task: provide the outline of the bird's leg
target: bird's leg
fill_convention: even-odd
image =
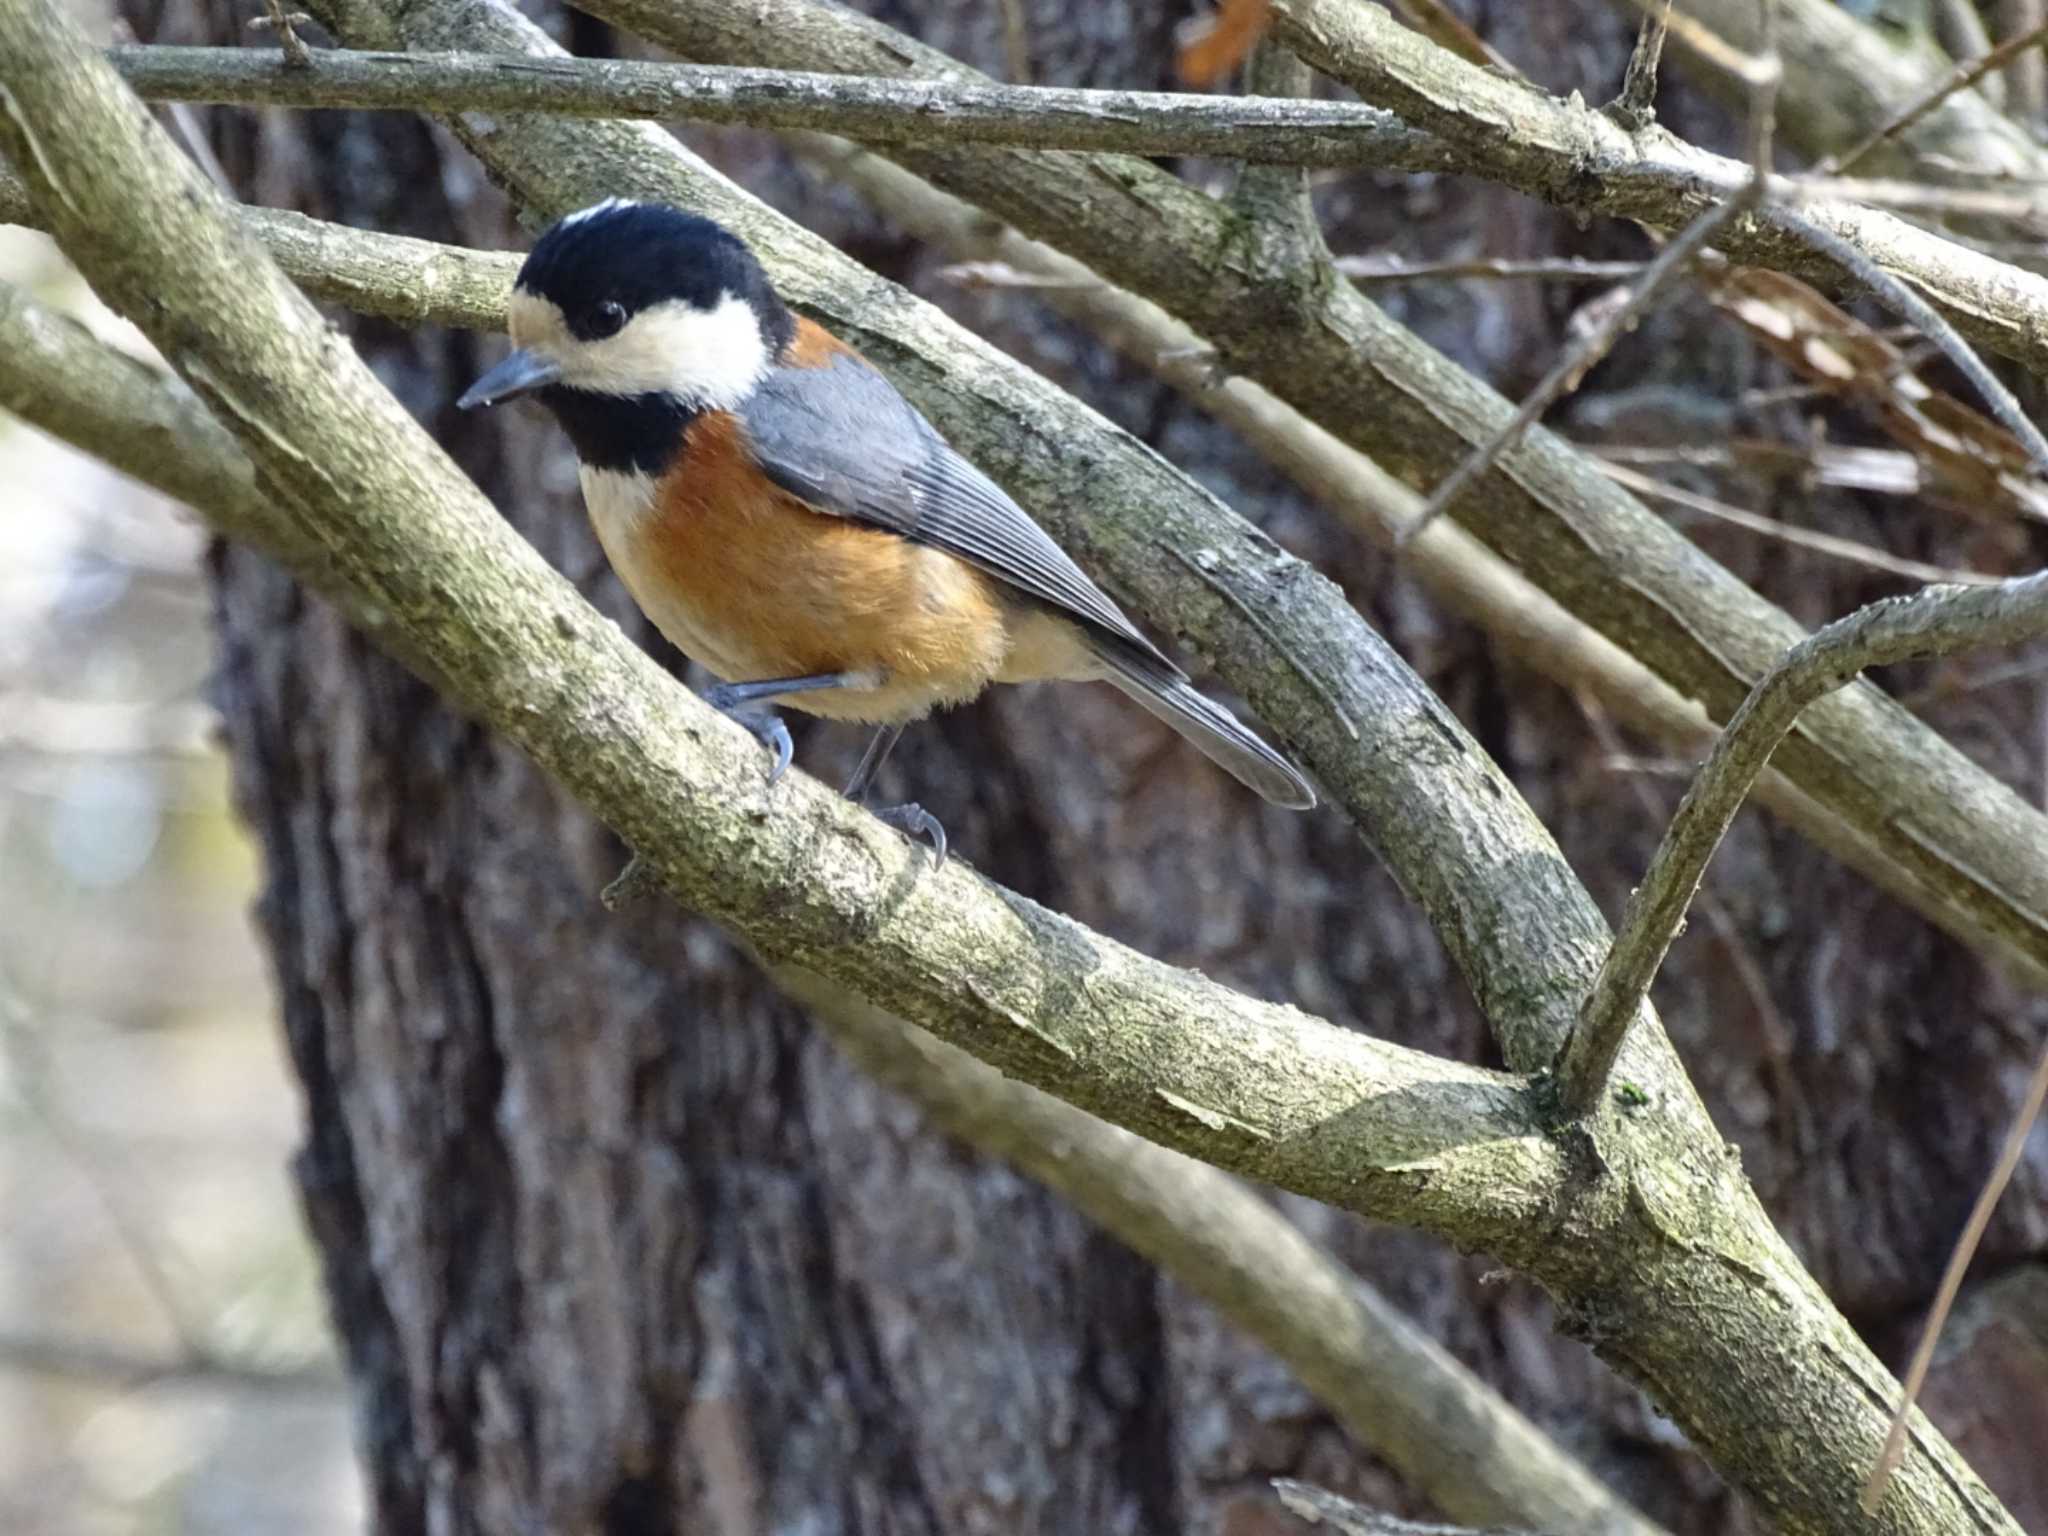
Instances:
[[[795,693],[874,686],[871,672],[840,672],[721,684],[708,689],[702,697],[706,703],[749,731],[774,754],[766,783],[773,787],[790,765],[793,757],[793,742],[786,726],[772,711],[746,707],[758,701]],[[600,893],[600,902],[609,910],[618,911],[639,897],[652,883],[652,874],[636,852],[622,870]]]
[[[853,774],[844,788],[843,794],[857,804],[864,804],[877,774],[904,731],[904,723],[881,726],[871,740]]]
[[[942,824],[916,803],[907,803],[875,811],[877,818],[914,839],[928,840],[935,854],[935,868],[943,865],[948,855],[948,840]],[[905,728],[903,722],[882,726],[871,740],[844,791],[846,797],[864,806],[875,777]]]
[[[772,787],[792,762],[793,746],[787,727],[771,711],[746,708],[751,703],[788,694],[873,685],[868,673],[840,672],[715,685],[703,695],[705,702],[754,734],[774,755],[767,782]]]

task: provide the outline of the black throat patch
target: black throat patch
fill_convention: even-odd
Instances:
[[[703,410],[666,392],[624,396],[595,393],[553,385],[537,392],[535,397],[552,410],[584,467],[620,472],[637,472],[659,477],[682,450],[685,432]]]

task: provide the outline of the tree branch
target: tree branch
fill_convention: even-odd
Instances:
[[[1501,1530],[1476,1531],[1464,1527],[1405,1519],[1360,1504],[1322,1488],[1293,1479],[1274,1479],[1272,1485],[1283,1506],[1307,1526],[1326,1527],[1338,1536],[1530,1536],[1530,1533]]]
[[[1265,1200],[1225,1173],[1157,1146],[992,1071],[973,1058],[809,975],[783,967],[772,973],[859,1066],[917,1103],[943,1130],[1038,1177],[1274,1351],[1351,1435],[1454,1518],[1478,1522],[1518,1522],[1547,1531],[1653,1536],[1657,1530],[1362,1280],[1348,1271]]]
[[[1398,26],[1379,7],[1338,0],[1274,0],[1275,33],[1315,66],[1450,149],[1465,171],[1575,212],[1625,218],[1668,230],[1680,228],[1711,204],[1730,198],[1750,179],[1750,167],[1740,160],[1708,153],[1655,126],[1633,134],[1604,116],[1471,66]],[[1974,342],[2048,374],[2048,280],[1877,211],[1832,198],[1807,207],[1810,216],[1877,264],[1914,284]],[[1749,217],[1724,228],[1716,244],[1734,261],[1794,273],[1840,295],[1858,291],[1854,277],[1761,219]],[[1747,18],[1737,42],[1750,47],[1755,41],[1755,0],[1722,0]],[[1801,99],[1796,84],[1779,93],[1788,114]],[[1863,30],[1824,0],[1813,0],[1852,30]],[[1744,79],[1739,105],[1746,105],[1751,87]],[[1788,1],[1787,12],[1814,8]]]
[[[1192,154],[1324,168],[1362,167],[1481,176],[1581,213],[1601,213],[1676,229],[1742,189],[1747,168],[1655,130],[1632,134],[1598,114],[1467,63],[1366,7],[1342,6],[1342,0],[1287,0],[1275,9],[1284,36],[1318,67],[1365,91],[1379,107],[1322,101],[1004,86],[955,69],[941,77],[849,74],[554,58],[509,62],[476,55],[322,51],[310,70],[254,50],[123,46],[108,53],[147,99],[297,106],[669,118],[823,131],[896,146],[1001,146],[1156,155]],[[1839,236],[1925,289],[1975,341],[2048,372],[2048,280],[1847,201],[1831,201],[1816,212]],[[1721,243],[1731,257],[1854,290],[1838,269],[1749,220],[1726,232]],[[1378,61],[1384,101],[1344,66],[1384,51],[1389,30],[1410,41]],[[621,7],[652,5],[656,0],[605,0]]]
[[[1010,1079],[808,970],[786,963],[769,971],[863,1067],[916,1102],[949,1131],[1043,1179],[1271,1347],[1359,1440],[1461,1519],[1518,1518],[1554,1528],[1655,1536],[1658,1531],[1362,1282],[1347,1273],[1278,1211],[1214,1168],[1154,1145]],[[255,470],[231,436],[175,380],[162,377],[8,286],[0,283],[0,405],[200,509],[217,527],[260,545],[291,538],[291,527],[255,491]],[[195,1361],[128,1362],[65,1345],[54,1353],[0,1341],[0,1363],[137,1376],[191,1370]],[[348,602],[349,590],[317,566],[301,575],[332,599]]]
[[[447,669],[450,697],[500,728],[643,850],[675,893],[745,933],[773,957],[798,961],[1022,1077],[1198,1155],[1399,1220],[1444,1220],[1544,1279],[1605,1353],[1652,1387],[1708,1453],[1796,1529],[1851,1530],[1858,1448],[1880,1433],[1872,1400],[1890,1381],[1777,1240],[1668,1053],[1653,1037],[1630,1046],[1650,1104],[1547,1141],[1531,1128],[1529,1100],[1513,1081],[1375,1044],[1167,971],[951,868],[935,875],[897,838],[799,775],[763,799],[759,758],[743,734],[680,694],[508,531],[248,242],[50,0],[0,0],[0,124],[43,212],[101,293],[133,312],[281,490],[280,511],[316,535],[346,578]],[[1520,914],[1588,905],[1561,862],[1543,856],[1519,869],[1516,907],[1471,911],[1467,945],[1553,960],[1536,997],[1493,996],[1493,1012],[1528,1021],[1585,976],[1584,956],[1557,947],[1564,928],[1522,932]],[[1917,1446],[1878,1519],[1879,1531],[2012,1530],[1939,1437],[1915,1423]],[[1443,799],[1515,798],[1456,735],[1424,752],[1418,804],[1385,808],[1442,826]],[[652,139],[636,137],[608,172],[614,190],[654,181]],[[425,31],[487,15],[523,39],[531,30],[484,5],[425,9]],[[578,139],[582,162],[555,168],[563,182],[598,175],[600,139]],[[1221,579],[1273,558],[1252,548],[1216,550]],[[1378,675],[1372,653],[1337,653],[1345,677]],[[1417,743],[1448,723],[1411,717]],[[1516,1051],[1542,1035],[1510,1033]]]
[[[1649,127],[1655,120],[1655,102],[1662,51],[1669,25],[1672,0],[1654,0],[1644,11],[1636,42],[1627,65],[1621,91],[1608,110],[1632,131]]]
[[[1245,230],[1211,199],[1150,164],[1119,157],[890,148],[889,158],[1086,263],[1094,272],[1173,311],[1214,347],[1217,366],[1243,372],[1406,482],[1428,483],[1513,412],[1511,406],[1416,339],[1326,267],[1306,267],[1278,277],[1245,261]],[[1458,503],[1457,518],[1576,616],[1635,654],[1673,686],[1724,719],[1802,631],[1554,436],[1537,429]],[[2048,964],[2048,819],[1866,686],[1821,704],[1779,763],[1799,787],[1885,850],[1907,876],[2038,967]],[[1399,107],[1485,127],[1484,151],[1509,170],[1530,160],[1522,136],[1569,131],[1549,169],[1590,196],[1608,183],[1593,168],[1639,157],[1635,141],[1598,113],[1575,112],[1452,58],[1370,6],[1338,7],[1316,0],[1274,0],[1281,39],[1316,63],[1345,62],[1365,88],[1418,71],[1432,89],[1412,88]],[[790,0],[691,0],[686,23],[662,0],[585,0],[593,13],[695,57],[867,72],[960,73],[956,62],[849,11]],[[1307,15],[1357,24],[1320,38],[1299,24]],[[1689,166],[1703,163],[1698,151],[1653,133]],[[456,39],[438,32],[412,39],[421,46],[450,47]],[[1729,193],[1749,178],[1749,167],[1730,161]],[[1521,1042],[1505,1034],[1509,1062],[1522,1068]],[[1733,221],[1724,231],[1764,227],[1753,219]],[[2048,279],[2024,279],[2048,301]],[[1772,230],[1780,247],[1803,244]]]
[[[1833,0],[1778,0],[1778,46],[1786,74],[1782,115],[1786,139],[1814,159],[1882,132],[1948,72],[1952,61],[1918,29],[1877,29]],[[2030,180],[2048,172],[2048,155],[2015,120],[1996,110],[1977,92],[1963,89],[1944,96],[1933,109],[1879,147],[1877,174],[1925,175],[1929,159],[1945,160],[1983,174]],[[1682,9],[1737,50],[1754,50],[1758,33],[1756,0],[1688,0]],[[1739,102],[1744,91],[1711,61],[1694,53],[1702,82]],[[1685,39],[1675,37],[1681,57],[1692,52]]]
[[[1367,537],[1384,548],[1421,507],[1413,492],[1247,379],[1215,379],[1197,362],[1198,338],[1145,301],[1109,288],[1079,264],[997,226],[969,207],[874,155],[840,146],[819,152],[835,173],[876,201],[890,218],[963,257],[986,256],[1050,284],[1047,298],[1186,393]],[[1416,541],[1406,556],[1412,573],[1453,610],[1479,625],[1537,671],[1568,687],[1589,687],[1622,721],[1683,751],[1707,750],[1715,731],[1703,712],[1602,636],[1582,625],[1460,529],[1443,527]],[[519,259],[244,207],[238,216],[304,291],[365,313],[417,323],[502,328],[504,301]],[[0,379],[0,405],[68,439],[76,436],[53,412],[68,402],[91,414],[97,401],[122,400],[115,417],[147,426],[123,437],[101,433],[84,438],[120,469],[190,503],[248,469],[225,469],[207,441],[232,442],[197,402],[158,425],[158,376],[130,358],[51,353],[32,390],[26,375]],[[1878,847],[1771,771],[1760,781],[1759,797],[1803,835],[1967,943],[1997,951],[1997,939],[1912,879]],[[0,167],[0,222],[36,223],[24,186]],[[70,324],[48,312],[33,328],[0,327],[0,341],[21,349],[48,328]],[[1954,580],[1956,573],[1904,562],[1899,568],[1915,580]],[[2005,950],[2006,962],[2025,971],[2028,957]],[[191,450],[184,459],[157,449],[171,443]],[[215,498],[216,519],[235,514]],[[140,391],[115,387],[133,374]]]
[[[1629,901],[1622,926],[1560,1061],[1561,1095],[1568,1112],[1585,1114],[1600,1104],[1612,1066],[1715,851],[1757,776],[1806,708],[1872,666],[2027,640],[2048,632],[2048,573],[1986,587],[1933,587],[1871,605],[1814,633],[1789,651],[1731,719],[1670,824],[1646,875]]]
[[[1343,168],[1430,159],[1433,146],[1385,112],[1353,103],[1267,96],[1244,97],[1018,86],[968,80],[920,80],[635,61],[322,50],[313,68],[295,68],[275,55],[243,49],[129,45],[107,50],[114,65],[144,100],[280,106],[466,112],[536,112],[579,117],[669,119],[836,133],[865,141],[941,145],[986,144],[1061,150],[1105,150],[1147,155],[1196,155],[1315,168]]]
[[[122,121],[113,95],[77,114],[76,142],[50,132],[51,112],[0,66],[0,83],[31,111],[0,122],[0,136],[46,173],[36,197],[99,292],[150,323],[154,339],[241,430],[233,445],[160,384],[152,406],[133,368],[12,292],[0,309],[0,397],[116,462],[147,466],[151,447],[122,416],[37,403],[62,385],[58,367],[117,379],[116,401],[195,428],[194,468],[166,477],[235,534],[330,557],[312,579],[367,613],[464,706],[505,731],[643,852],[681,900],[736,927],[772,957],[806,965],[866,998],[907,1010],[1027,1082],[1100,1085],[1074,1094],[1157,1140],[1223,1161],[1270,1182],[1280,1165],[1324,1166],[1323,1198],[1372,1203],[1377,1181],[1405,1207],[1434,1184],[1433,1206],[1457,1184],[1500,1217],[1538,1191],[1500,1202],[1457,1169],[1513,1186],[1556,1178],[1556,1163],[1515,1080],[1401,1050],[1235,994],[1138,955],[987,883],[955,860],[934,875],[900,837],[799,774],[764,796],[760,758],[748,737],[684,693],[512,533],[395,402],[379,410],[374,379],[234,227],[205,186],[143,116]],[[158,178],[144,207],[114,218],[110,210],[138,161]],[[241,297],[228,317],[161,299],[165,293],[218,295],[229,284]],[[40,0],[0,2],[0,44],[20,34],[12,18]],[[69,157],[97,139],[101,165],[82,175]],[[133,254],[135,229],[152,231],[152,255]],[[200,472],[223,474],[224,496],[199,483]],[[238,486],[272,485],[278,499],[245,496]],[[274,334],[242,317],[284,315]],[[1417,1165],[1452,1174],[1419,1182]],[[1104,1080],[1105,1051],[1124,1061]],[[109,119],[130,133],[110,144]]]
[[[837,140],[801,136],[798,150],[859,192],[893,222],[959,260],[991,260],[1044,285],[1034,290],[1043,300],[1158,376],[1233,431],[1362,536],[1386,550],[1419,513],[1419,495],[1248,378],[1215,375],[1193,332],[1148,301],[1108,286],[1079,263],[1002,225],[871,151]],[[1459,527],[1441,523],[1416,539],[1405,555],[1407,570],[1452,611],[1477,625],[1528,667],[1570,689],[1587,689],[1622,722],[1693,756],[1705,756],[1717,733],[1698,703],[1680,695],[1620,647],[1580,622]],[[1962,913],[1916,882],[1877,846],[1770,769],[1759,782],[1758,796],[1801,834],[1965,941],[1997,951],[2022,973],[2048,982],[2016,952],[2002,949]],[[1950,580],[1954,573],[1929,567],[1910,572],[1915,580]]]
[[[1829,155],[1815,169],[1818,174],[1831,176],[1844,172],[1885,142],[1903,134],[1954,95],[1977,85],[1985,76],[2007,64],[2026,51],[2040,46],[2048,35],[2048,21],[2008,38],[1976,58],[1957,62],[1950,72],[1840,155]]]

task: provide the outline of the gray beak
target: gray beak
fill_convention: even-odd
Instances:
[[[465,410],[491,406],[552,384],[561,377],[560,364],[525,349],[515,349],[502,361],[479,378],[457,401],[458,407]]]

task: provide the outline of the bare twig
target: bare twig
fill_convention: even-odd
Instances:
[[[1664,1],[1645,11],[1637,39],[1628,62],[1621,91],[1609,109],[1628,127],[1639,130],[1654,122],[1658,71],[1671,11],[1671,0]]]
[[[1795,1144],[1804,1149],[1811,1121],[1806,1099],[1791,1065],[1791,1038],[1762,969],[1744,940],[1741,928],[1724,903],[1704,889],[1696,900],[1730,959],[1730,964],[1756,1018],[1761,1050],[1783,1120],[1791,1126]],[[1651,777],[1688,777],[1691,766],[1648,761],[1629,754],[1612,720],[1596,700],[1580,692],[1575,698],[1600,746],[1605,767],[1623,779],[1650,826],[1666,820],[1666,808],[1648,782]],[[1676,766],[1676,775],[1665,771]]]
[[[642,61],[508,58],[485,55],[321,50],[315,68],[295,68],[259,51],[130,45],[109,49],[110,60],[144,99],[276,106],[475,112],[541,112],[571,116],[690,120],[837,133],[871,143],[984,144],[1161,155],[1192,155],[1319,168],[1372,166],[1423,152],[1425,138],[1383,111],[1351,101],[1017,86],[961,80],[869,77]]]
[[[1861,1505],[1866,1514],[1874,1514],[1904,1454],[1906,1432],[1912,1410],[1923,1386],[1945,1321],[1952,1308],[1971,1258],[1980,1244],[1996,1206],[2020,1160],[2048,1092],[2048,1039],[2044,1039],[2034,1068],[1993,1169],[1980,1192],[1945,1269],[1905,1379],[1901,1399],[1878,1460],[1861,1492]]]
[[[1639,277],[1646,271],[1648,263],[1636,261],[1601,261],[1575,257],[1522,260],[1491,258],[1411,262],[1396,256],[1351,255],[1334,257],[1335,269],[1361,286],[1453,279],[1532,280],[1566,282],[1609,282]]]
[[[1505,424],[1469,454],[1435,488],[1419,514],[1400,536],[1399,546],[1404,547],[1437,520],[1464,489],[1489,470],[1556,401],[1573,390],[1651,304],[1666,285],[1702,252],[1717,229],[1758,202],[1762,185],[1754,184],[1726,202],[1702,215],[1664,249],[1628,293],[1626,302],[1608,308],[1594,327],[1564,353]]]
[[[1987,587],[1932,586],[1904,597],[1883,600],[1823,628],[1791,649],[1782,662],[1756,686],[1728,724],[1680,807],[1636,892],[1560,1060],[1561,1099],[1568,1112],[1583,1115],[1598,1105],[1618,1053],[1714,853],[1755,779],[1808,704],[1846,684],[1867,667],[2037,638],[2048,631],[2048,572]]]
[[[1860,542],[1792,526],[1662,482],[1612,462],[1602,462],[1603,472],[1640,495],[1660,499],[1789,544],[1794,544],[1870,568],[1916,581],[1981,586],[1994,585],[2004,578],[1988,574],[1945,567],[1895,556]]]
[[[1011,84],[1030,86],[1034,81],[1030,31],[1023,0],[999,0],[1003,20],[1006,61]]]
[[[1587,374],[1608,353],[1625,329],[1631,328],[1669,282],[1689,266],[1721,227],[1763,205],[1770,185],[1772,129],[1780,70],[1772,46],[1775,0],[1760,0],[1765,21],[1763,55],[1746,61],[1741,72],[1752,88],[1746,136],[1750,171],[1748,182],[1722,203],[1700,215],[1666,246],[1632,287],[1623,303],[1607,309],[1596,324],[1558,360],[1507,422],[1492,437],[1468,454],[1431,494],[1421,513],[1400,538],[1402,547],[1443,514],[1453,500],[1480,475],[1487,472],[1558,399],[1575,390]],[[1669,20],[1668,4],[1650,15]]]
[[[1982,57],[1993,45],[1991,35],[1973,0],[1934,0],[1934,23],[1936,38],[1951,58],[1959,62],[1966,62]],[[2005,105],[2005,81],[2003,77],[1988,77],[1977,84],[1978,94],[1994,109],[2002,110]]]
[[[1949,73],[1891,119],[1842,154],[1825,158],[1814,170],[1821,176],[1842,173],[1882,144],[1894,138],[1926,116],[1955,93],[1968,89],[1986,75],[2006,65],[2027,50],[2041,45],[2048,36],[2048,22],[2043,22],[2002,42],[1981,57],[1957,64]]]
[[[1455,497],[1487,470],[1561,397],[1575,390],[1587,372],[1608,352],[1624,330],[1632,326],[1665,285],[1701,253],[1710,237],[1721,225],[1756,203],[1762,184],[1753,182],[1750,188],[1696,220],[1645,269],[1622,303],[1606,307],[1595,324],[1557,361],[1512,417],[1489,440],[1468,454],[1436,488],[1416,518],[1400,536],[1397,547],[1403,547],[1440,517]]]
[[[310,23],[312,18],[304,12],[287,12],[279,0],[265,0],[267,14],[250,20],[246,25],[250,31],[275,31],[279,43],[284,67],[297,70],[309,69],[312,63],[312,51],[296,31],[297,25]]]

